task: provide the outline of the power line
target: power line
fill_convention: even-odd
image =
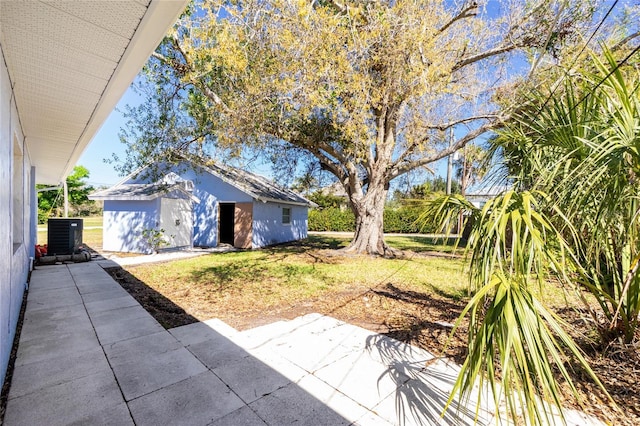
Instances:
[[[632,56],[640,51],[640,44],[635,49],[620,62],[611,70],[586,94],[574,105],[573,104],[572,108],[568,111],[571,112],[591,95],[615,72],[631,58]],[[639,86],[635,86],[634,93],[637,88]]]
[[[580,57],[584,52],[600,29],[613,10],[616,6],[620,0],[615,0],[595,29],[582,48],[576,56],[571,64],[568,69],[572,69],[577,62]],[[555,93],[559,86],[559,84],[553,87],[551,92],[543,104],[539,109],[538,112],[541,112],[546,106]],[[565,77],[569,74],[565,71]]]

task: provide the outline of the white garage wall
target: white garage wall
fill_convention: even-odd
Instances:
[[[253,211],[253,247],[257,248],[307,238],[307,227],[308,211],[307,207],[269,202],[266,203],[255,201]],[[291,224],[282,224],[282,208],[291,208]]]

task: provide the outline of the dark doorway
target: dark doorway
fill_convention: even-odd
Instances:
[[[235,213],[235,203],[219,203],[219,233],[220,243],[229,244],[234,245],[234,229],[235,223],[234,219]]]

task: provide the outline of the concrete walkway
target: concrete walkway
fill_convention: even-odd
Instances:
[[[6,426],[87,424],[116,425],[366,425],[471,424],[475,415],[473,409],[458,407],[439,418],[458,371],[457,366],[435,358],[427,352],[328,317],[315,314],[239,332],[216,319],[167,330],[161,326],[95,262],[79,264],[39,267],[33,274],[5,418]],[[573,424],[598,424],[580,413],[568,411]],[[478,413],[479,424],[491,424],[494,410],[485,408]]]

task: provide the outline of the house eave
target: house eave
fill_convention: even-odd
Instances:
[[[161,42],[167,31],[177,19],[187,5],[188,0],[154,0],[150,4],[132,39],[97,105],[95,110],[77,143],[65,167],[62,171],[58,181],[62,181],[70,174],[81,155],[97,133],[148,59],[150,55]]]
[[[31,165],[35,167],[35,182],[43,184],[59,184],[70,174],[80,157],[156,47],[187,5],[188,0],[130,0],[121,2],[62,2],[28,1],[20,2],[0,1],[0,41],[3,59],[7,66],[13,106],[17,111],[17,136],[23,138]]]

